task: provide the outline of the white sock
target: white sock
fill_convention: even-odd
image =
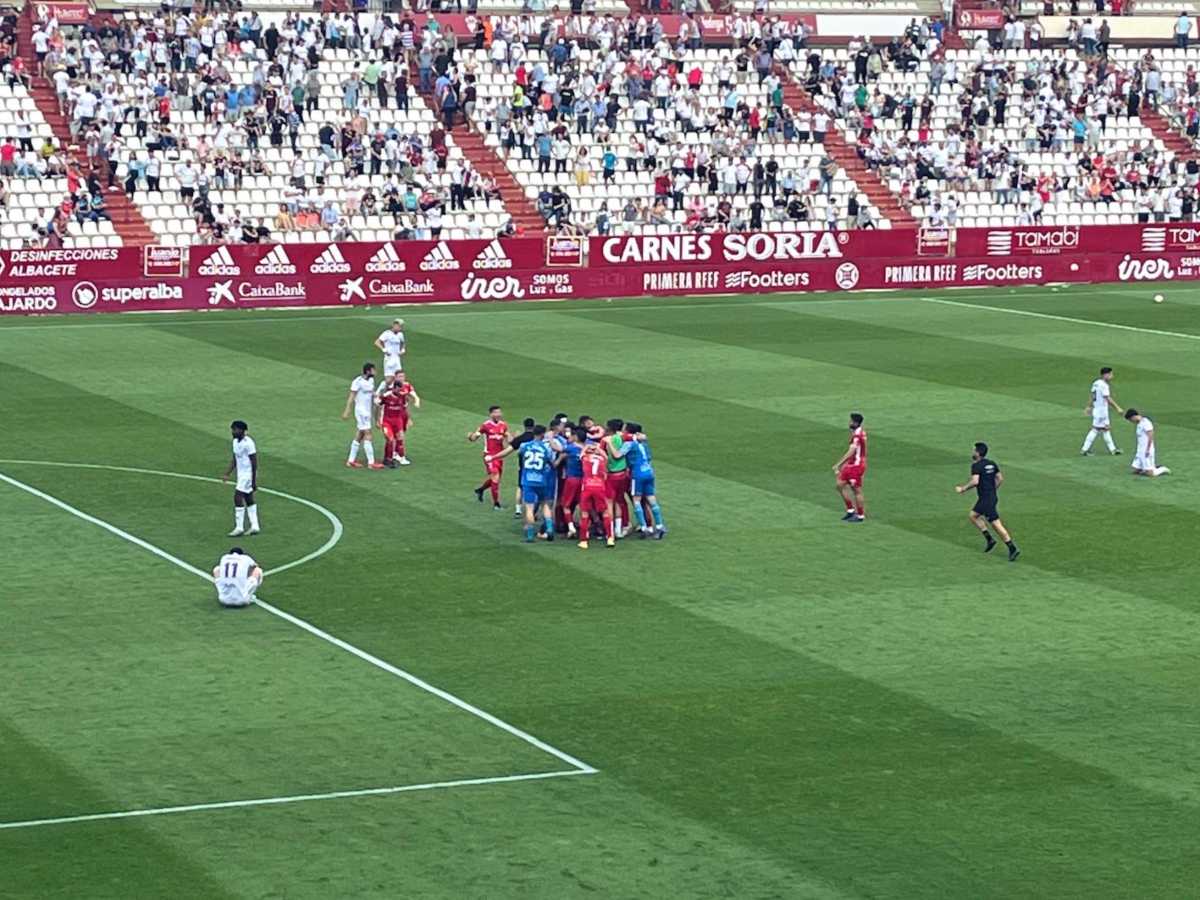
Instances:
[[[1116,449],[1115,443],[1110,431],[1104,431],[1102,434],[1103,439],[1110,453],[1115,451]]]
[[[348,459],[348,462],[352,462],[356,461],[360,447],[360,442],[357,440],[353,440],[350,446],[350,451]]]
[[[362,444],[366,457],[368,465],[374,464],[375,460],[374,455],[373,441],[367,440]]]
[[[237,530],[243,530],[244,526],[245,512],[245,507],[237,506],[235,509],[235,525]]]
[[[1081,448],[1081,452],[1086,452],[1090,450],[1099,432],[1094,428],[1089,431]]]
[[[622,533],[623,529],[623,520],[619,515],[615,517],[615,533],[618,534]]]
[[[248,515],[251,528],[255,530],[259,530],[259,522],[256,504],[251,504],[246,508]]]

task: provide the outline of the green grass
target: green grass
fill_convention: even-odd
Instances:
[[[1067,321],[923,302],[914,294],[409,308],[410,375],[425,401],[410,435],[411,469],[376,473],[343,469],[349,426],[338,418],[348,386],[391,310],[278,311],[0,321],[0,456],[218,476],[228,460],[228,420],[246,418],[261,450],[261,484],[327,506],[345,525],[343,540],[321,558],[267,579],[264,600],[483,709],[600,770],[594,775],[0,830],[0,897],[838,898],[1193,897],[1200,880],[1200,716],[1197,712],[1200,340],[1090,325],[1089,321],[1200,336],[1200,290],[1172,284],[1165,305],[1149,302],[1157,286],[945,292],[938,299],[1084,320]],[[567,770],[564,761],[268,613],[221,611],[196,575],[0,481],[0,822]],[[474,502],[480,451],[462,438],[498,402],[511,422],[560,411],[637,419],[651,435],[669,539],[582,552],[569,543],[524,545],[512,517]],[[108,470],[0,462],[0,471],[206,570],[229,547],[229,489],[214,483]],[[1133,479],[1126,457],[1079,458],[1087,387],[1101,363],[1116,367],[1115,397],[1153,416],[1170,479]],[[988,440],[1007,477],[1000,510],[1025,552],[1018,564],[984,555],[955,492],[976,439]],[[263,534],[247,543],[266,568],[319,548],[331,526],[315,509],[262,495]],[[843,449],[849,409],[862,409],[872,438],[868,525],[843,527],[829,467]],[[1133,429],[1120,422],[1117,441],[1130,452]]]

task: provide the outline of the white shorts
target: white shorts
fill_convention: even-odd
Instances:
[[[385,377],[395,374],[403,369],[402,356],[384,356],[384,373]]]
[[[355,411],[356,427],[361,431],[370,431],[373,426],[373,414],[369,412],[365,413],[358,410]]]
[[[1110,419],[1107,410],[1103,415],[1093,414],[1092,421],[1092,427],[1096,429],[1106,429],[1110,427]]]
[[[235,489],[238,492],[248,494],[252,492],[253,488],[252,477],[249,475],[242,476],[240,473],[237,478]]]
[[[247,584],[242,590],[233,584],[223,585],[217,585],[217,597],[220,604],[227,607],[242,607],[247,606],[254,602],[256,589],[259,585],[255,582]]]
[[[1146,453],[1138,453],[1133,459],[1131,464],[1132,470],[1143,471],[1150,471],[1156,468],[1156,456],[1153,449]]]

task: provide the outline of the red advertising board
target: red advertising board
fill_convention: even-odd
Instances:
[[[564,241],[533,239],[322,244],[228,245],[176,248],[95,248],[0,252],[0,313],[11,314],[383,304],[459,301],[603,298],[623,296],[838,291],[1085,282],[1200,279],[1200,227],[1176,222],[1139,226],[1060,228],[958,229],[943,256],[920,256],[913,231],[883,231],[654,235]]]
[[[974,29],[979,30],[994,30],[1003,28],[1005,21],[1005,15],[1003,11],[998,9],[960,9],[957,15],[957,25],[960,30]]]
[[[61,0],[44,0],[44,2],[34,2],[34,12],[37,19],[42,20],[54,17],[60,25],[81,25],[87,21],[91,13],[91,5],[86,2],[61,2]]]

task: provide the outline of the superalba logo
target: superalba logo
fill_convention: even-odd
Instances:
[[[309,268],[310,273],[317,274],[326,273],[330,274],[337,273],[347,273],[351,271],[351,267],[346,261],[337,244],[330,244],[317,258]]]
[[[459,269],[460,265],[445,241],[440,241],[433,249],[428,252],[418,267],[424,271],[446,271]]]
[[[401,272],[406,270],[406,265],[400,258],[392,244],[388,243],[383,245],[368,261],[365,266],[365,270],[369,272]]]
[[[282,245],[277,245],[265,256],[259,262],[254,269],[256,275],[276,275],[295,274],[297,270],[288,256]]]
[[[204,276],[240,276],[242,270],[234,261],[227,247],[222,246],[206,258],[197,268],[197,274]]]
[[[506,254],[498,239],[494,239],[477,255],[473,262],[473,268],[485,270],[506,269],[512,268],[513,264],[511,260]]]

